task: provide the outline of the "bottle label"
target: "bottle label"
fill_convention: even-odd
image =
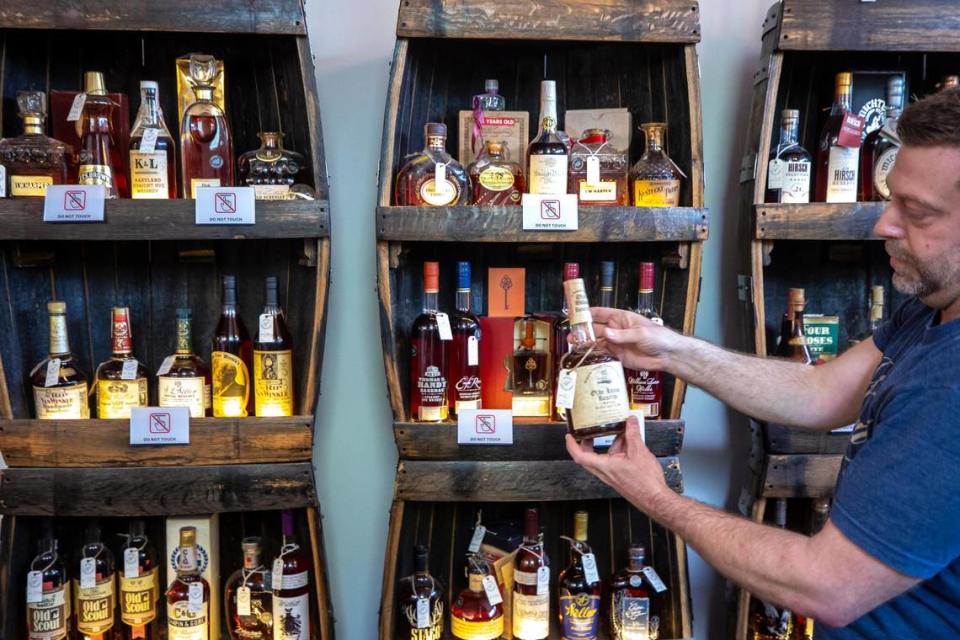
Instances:
[[[419,409],[419,420],[424,421],[433,421],[447,419],[446,392],[447,382],[438,366],[431,365],[426,367],[422,374],[416,381],[421,397],[421,401]]]
[[[288,597],[273,597],[274,640],[310,640],[310,618],[309,593],[300,596]]]
[[[899,147],[893,146],[883,151],[877,159],[874,169],[874,188],[877,196],[884,200],[889,200],[891,195],[887,180],[890,172],[894,166]]]
[[[169,199],[168,161],[166,151],[156,151],[130,150],[130,168],[131,198],[136,199]]]
[[[856,203],[857,196],[859,148],[835,145],[830,148],[827,175],[827,186],[826,203]]]
[[[148,384],[145,377],[135,381],[115,380],[98,380],[96,388],[97,404],[97,416],[102,419],[129,419],[131,408],[148,406]]]
[[[647,180],[639,179],[634,181],[634,205],[640,207],[675,207],[679,206],[680,180]]]
[[[211,356],[213,387],[212,391],[213,399],[213,416],[218,417],[246,417],[250,390],[250,376],[246,364],[238,357],[230,353],[219,351],[214,351]]]
[[[455,616],[451,616],[451,630],[454,637],[463,640],[495,640],[500,638],[504,632],[504,623],[503,616],[501,615],[495,619],[487,621],[469,621],[461,619]]]
[[[209,640],[208,618],[209,602],[203,601],[198,611],[191,611],[188,600],[182,600],[173,604],[167,603],[167,640]]]
[[[549,634],[549,604],[550,598],[549,593],[538,595],[527,595],[515,592],[513,596],[513,607],[512,622],[513,634],[515,638],[533,640],[547,638]]]
[[[479,376],[473,375],[466,375],[456,382],[455,386],[456,392],[455,400],[457,409],[479,409],[481,398],[481,380]]]
[[[90,418],[87,384],[84,382],[68,386],[48,388],[33,386],[36,411],[37,419],[86,419]]]
[[[811,170],[811,163],[807,161],[791,161],[785,163],[785,169],[780,188],[780,203],[808,203],[810,186]]]
[[[77,628],[83,635],[96,635],[104,633],[113,627],[115,599],[113,575],[109,579],[89,588],[77,588]]]
[[[190,183],[191,189],[191,198],[196,199],[196,191],[198,188],[209,187],[217,187],[221,186],[220,179],[218,178],[192,178]]]
[[[191,418],[199,418],[205,416],[205,408],[210,405],[205,398],[210,389],[202,377],[174,377],[161,375],[158,379],[158,407],[171,407],[184,406],[189,408]]]
[[[515,178],[513,173],[507,169],[500,167],[488,167],[480,172],[478,178],[479,183],[487,190],[497,192],[502,192],[513,188],[515,183]]]
[[[78,184],[83,185],[101,185],[105,187],[109,196],[113,185],[112,170],[110,166],[106,165],[80,164],[78,174]]]
[[[579,367],[575,370],[577,374],[573,406],[570,410],[574,431],[626,420],[629,414],[629,408],[623,367],[619,361],[613,361]]]
[[[157,618],[157,603],[159,592],[159,576],[158,569],[154,568],[141,576],[128,578],[120,574],[120,597],[121,619],[123,623],[132,626],[145,626]]]
[[[628,597],[626,589],[615,592],[610,610],[611,626],[615,637],[622,638],[634,638],[646,640],[650,637],[650,598],[642,598]]]
[[[289,590],[300,589],[308,586],[309,580],[309,573],[305,571],[297,574],[284,574],[279,582],[280,585],[279,590]]]
[[[662,397],[662,373],[643,370],[627,370],[626,373],[629,390],[629,402],[631,410],[643,410],[645,418],[658,418],[660,414],[660,405]]]
[[[404,636],[404,640],[442,640],[444,627],[444,610],[442,598],[436,598],[431,605],[429,598],[418,598],[415,603],[405,604],[402,608],[403,614],[409,624],[410,636]]]
[[[292,351],[285,351],[254,351],[254,379],[256,412],[256,416],[293,416],[293,382]]]
[[[544,194],[551,195],[567,193],[567,172],[568,158],[566,154],[560,155],[533,155],[529,156],[530,171],[529,194]]]
[[[559,601],[561,628],[561,633],[563,640],[595,640],[598,636],[599,630],[600,608],[601,601],[600,596],[583,593],[575,595],[561,595]]]
[[[40,602],[27,603],[27,622],[29,630],[29,640],[61,640],[67,637],[67,622],[70,616],[69,590],[63,586],[52,590],[44,591]]]
[[[595,202],[614,203],[618,202],[617,181],[600,181],[595,184],[591,184],[585,181],[579,181],[579,201],[584,202]]]
[[[294,195],[291,191],[289,185],[253,184],[255,200],[288,200],[293,199]]]
[[[53,184],[53,178],[49,176],[27,176],[11,175],[10,180],[10,197],[27,196],[44,196],[47,187]]]
[[[460,194],[458,186],[448,178],[438,182],[434,176],[422,183],[419,190],[420,198],[426,203],[433,206],[446,206],[455,203],[459,198]]]

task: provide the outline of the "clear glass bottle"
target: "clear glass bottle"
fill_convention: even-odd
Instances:
[[[562,298],[560,315],[554,324],[553,341],[553,365],[552,380],[556,381],[558,377],[561,363],[564,357],[570,350],[571,346],[568,340],[570,330],[569,309],[565,293]],[[563,265],[562,283],[580,277],[580,267],[579,263],[568,262]],[[566,409],[557,407],[557,419],[566,420]]]
[[[568,147],[558,133],[556,81],[545,80],[541,82],[541,96],[539,130],[527,148],[527,160],[528,192],[534,194],[546,194],[550,195],[567,193],[568,155]]]
[[[469,165],[467,171],[470,179],[472,196],[471,204],[483,206],[512,205],[520,205],[525,186],[524,174],[521,165],[510,160],[505,142],[487,141],[474,162]]]
[[[860,144],[859,136],[856,140],[856,146],[841,145],[840,134],[845,117],[851,110],[853,76],[851,72],[841,72],[836,75],[835,84],[835,98],[829,115],[822,130],[817,153],[816,184],[816,202],[845,203],[855,202],[857,198]]]
[[[799,143],[799,110],[786,109],[781,112],[781,127],[779,144],[771,152],[768,164],[768,175],[766,189],[766,201],[773,203],[808,203],[810,199],[810,188],[812,164],[812,157]]]
[[[282,200],[293,199],[295,195],[291,188],[295,185],[299,185],[299,192],[313,192],[306,184],[308,182],[305,159],[302,154],[283,148],[283,132],[260,132],[258,136],[262,144],[258,149],[249,151],[241,155],[238,161],[239,169],[239,185],[253,186],[257,200]]]
[[[47,101],[45,93],[40,91],[21,91],[17,93],[19,116],[23,122],[23,133],[18,137],[0,139],[0,195],[12,197],[44,196],[47,186],[54,184],[64,184],[67,180],[66,144],[44,134],[47,111]]]
[[[311,569],[310,560],[306,550],[297,543],[295,537],[293,515],[291,511],[282,511],[282,524],[283,544],[280,555],[274,562],[274,573],[278,565],[282,565],[282,579],[279,584],[273,584],[273,619],[274,629],[273,640],[306,640],[311,638],[312,620],[310,591],[311,577]]]
[[[197,544],[197,532],[194,526],[180,528],[179,537],[179,548],[176,557],[176,576],[166,593],[167,617],[167,640],[208,640],[210,624],[218,624],[210,619],[210,586],[200,573]]]
[[[112,329],[111,333],[112,351],[111,358],[98,366],[95,377],[95,391],[97,406],[97,416],[102,419],[129,419],[132,407],[148,407],[148,370],[133,354],[133,345],[129,309],[125,307],[113,307],[112,312]]]
[[[525,522],[523,542],[517,551],[514,561],[514,587],[512,597],[512,625],[514,638],[518,640],[543,640],[549,637],[550,629],[550,562],[543,544],[539,526],[539,516],[536,508],[528,508],[525,512]]]
[[[610,635],[613,640],[629,640],[633,638],[647,638],[653,640],[659,639],[659,614],[663,604],[649,578],[645,573],[645,547],[641,545],[631,545],[629,549],[629,565],[615,574],[610,583],[611,598],[609,611],[610,623]]]
[[[253,346],[253,373],[255,404],[255,415],[260,416],[292,416],[294,412],[294,379],[292,338],[286,324],[285,315],[279,304],[278,297],[278,278],[272,276],[265,278],[265,306],[259,318],[257,338]]]
[[[610,139],[610,132],[603,129],[596,128],[586,130],[578,141],[574,142],[571,150],[567,192],[577,194],[579,204],[592,206],[615,205],[626,206],[629,201],[628,172],[629,165],[626,151],[614,148]]]
[[[756,597],[751,597],[749,621],[750,628],[749,637],[753,640],[794,640],[795,619],[791,611],[763,601]],[[787,500],[780,498],[775,501],[775,526],[782,529],[786,529]]]
[[[211,358],[212,370],[212,408],[214,417],[245,417],[254,412],[251,375],[253,354],[252,344],[249,333],[237,312],[236,278],[232,275],[225,275],[222,280],[223,286],[223,306],[214,336]]]
[[[102,73],[89,71],[84,73],[85,100],[78,128],[80,135],[78,181],[79,185],[102,185],[105,189],[105,197],[110,198],[127,197],[128,191],[121,150],[117,143],[111,120],[113,110],[117,106],[108,95]]]
[[[447,127],[441,123],[426,123],[424,131],[426,145],[422,152],[408,157],[403,166],[397,173],[395,195],[395,203],[399,206],[443,206],[464,205],[470,203],[470,193],[469,180],[465,169],[446,151]]]
[[[36,415],[37,419],[85,419],[90,417],[88,393],[88,377],[80,370],[77,358],[71,351],[68,338],[66,315],[66,303],[52,300],[47,306],[49,317],[49,355],[34,367],[30,374]]]
[[[485,92],[473,97],[472,105],[474,110],[491,111],[504,111],[506,108],[505,98],[499,94],[499,84],[497,79],[486,79],[484,84]]]
[[[574,537],[567,539],[571,545],[569,565],[558,575],[558,605],[562,640],[597,640],[600,632],[601,584],[598,575],[588,577],[585,567],[589,557],[595,570],[596,562],[588,542],[588,515],[586,511],[577,511],[574,515]]]
[[[444,605],[443,586],[440,581],[430,574],[428,566],[429,558],[429,549],[425,546],[419,545],[414,548],[414,573],[401,579],[398,586],[397,604],[400,610],[400,630],[397,637],[403,640],[443,640],[445,609]]]
[[[625,374],[627,378],[629,402],[631,410],[643,410],[645,419],[659,419],[662,415],[662,395],[663,391],[662,378],[662,372],[642,370],[626,369]],[[663,321],[657,312],[654,297],[655,264],[651,262],[641,262],[639,269],[639,281],[637,305],[634,311],[650,320],[656,324],[662,325]]]
[[[905,85],[904,76],[897,74],[889,78],[886,91],[886,119],[881,127],[869,133],[865,138],[860,156],[860,201],[872,201],[889,200],[891,196],[887,178],[894,165],[900,145],[897,135],[898,121],[903,109]]]
[[[176,352],[165,359],[157,373],[158,387],[158,406],[164,407],[183,406],[189,407],[191,418],[200,418],[210,414],[211,404],[211,370],[204,361],[192,351],[192,311],[188,308],[177,308],[176,313]]]
[[[59,555],[58,542],[52,535],[52,526],[48,520],[44,525],[45,533],[38,543],[38,553],[29,565],[28,586],[26,609],[27,640],[66,640],[72,637],[72,610],[71,583],[64,559]],[[37,597],[31,597],[31,592],[35,588]]]
[[[140,92],[141,102],[130,133],[129,156],[131,195],[132,199],[171,199],[177,197],[177,175],[175,143],[165,122],[159,100],[157,81],[140,81]]]
[[[76,624],[79,640],[113,640],[116,608],[115,558],[111,550],[102,543],[99,523],[95,519],[87,524],[85,535],[85,542],[81,550],[74,587],[76,595]]]
[[[181,160],[183,197],[196,198],[196,188],[203,187],[234,186],[234,155],[231,132],[225,112],[216,105],[213,98],[214,84],[220,72],[217,61],[213,56],[192,54],[189,63],[189,74],[196,96],[196,101],[185,110],[181,125]]]
[[[224,585],[224,607],[228,633],[231,640],[273,640],[273,592],[267,587],[266,576],[267,570],[261,562],[262,542],[259,537],[247,537],[242,540],[243,566],[230,575]]]
[[[459,640],[498,640],[504,633],[504,607],[503,603],[491,604],[483,585],[483,580],[489,573],[489,568],[486,563],[476,556],[468,556],[468,587],[459,593],[451,604],[451,632],[453,637]]]
[[[458,283],[456,297],[456,310],[451,319],[453,340],[449,347],[449,382],[452,388],[449,394],[451,409],[455,415],[464,409],[481,409],[481,399],[482,383],[480,373],[480,348],[481,332],[479,318],[471,311],[471,266],[469,262],[462,261],[457,263],[458,275]]]
[[[448,341],[441,339],[438,321],[439,269],[439,262],[425,262],[423,266],[424,294],[422,313],[415,320],[411,330],[410,411],[413,418],[420,421],[435,422],[446,420],[449,412],[448,386],[449,377],[448,366]]]
[[[664,136],[668,123],[644,123],[640,126],[646,138],[646,147],[642,156],[631,168],[630,177],[633,193],[633,205],[639,207],[679,207],[681,179],[686,176],[666,153],[664,145]]]
[[[122,566],[119,572],[119,597],[120,619],[119,631],[121,640],[158,640],[158,609],[160,574],[155,549],[146,534],[144,520],[136,519],[130,522],[129,533],[124,535],[125,541],[121,553]]]

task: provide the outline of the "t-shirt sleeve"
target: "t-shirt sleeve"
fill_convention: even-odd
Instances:
[[[922,579],[933,577],[960,555],[960,493],[956,481],[956,471],[960,466],[960,439],[955,428],[955,412],[960,403],[960,387],[923,387],[917,383],[904,386],[884,409],[870,439],[849,463],[839,484],[830,519],[845,536],[868,554],[903,574]]]
[[[889,320],[881,324],[879,328],[874,332],[872,336],[875,346],[883,353],[889,341],[905,323],[909,321],[915,314],[922,313],[928,309],[915,297],[909,299],[903,303],[894,311]]]

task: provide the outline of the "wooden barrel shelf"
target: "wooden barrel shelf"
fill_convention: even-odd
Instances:
[[[598,278],[600,260],[617,261],[616,305],[631,305],[637,286],[636,263],[647,260],[657,263],[657,302],[665,324],[692,335],[699,292],[703,244],[709,233],[709,211],[704,207],[700,91],[696,44],[699,40],[699,7],[696,1],[611,2],[600,8],[575,0],[546,0],[532,16],[526,3],[471,0],[440,6],[429,0],[404,0],[401,4],[384,121],[376,226],[381,332],[394,435],[400,456],[385,560],[379,639],[396,640],[395,581],[409,573],[413,543],[432,543],[431,569],[446,585],[448,599],[464,587],[463,558],[477,513],[517,516],[525,503],[539,505],[556,562],[563,557],[559,540],[574,509],[585,508],[594,515],[604,568],[619,564],[631,540],[653,545],[655,567],[669,584],[671,600],[660,638],[691,637],[692,623],[684,542],[643,516],[571,461],[564,446],[565,425],[559,421],[514,418],[514,444],[494,447],[457,445],[457,423],[417,423],[409,411],[410,326],[421,311],[423,261],[440,261],[440,309],[453,309],[454,262],[467,258],[472,262],[472,308],[481,316],[486,310],[488,267],[516,266],[525,268],[525,307],[533,313],[560,310],[562,263],[578,262],[590,290]],[[667,151],[686,174],[676,208],[580,207],[576,232],[524,232],[520,207],[457,206],[429,208],[398,206],[393,199],[394,180],[406,156],[424,147],[423,126],[429,121],[449,124],[448,150],[455,151],[454,133],[459,111],[469,109],[471,96],[480,92],[486,78],[498,78],[509,110],[526,111],[536,121],[540,79],[556,80],[559,113],[572,109],[627,108],[634,122],[669,121]],[[682,491],[680,461],[684,424],[680,417],[686,385],[665,375],[663,419],[646,423],[646,440],[661,462],[669,485]],[[628,156],[639,159],[644,142],[633,134]]]
[[[43,201],[38,198],[0,199],[0,313],[5,321],[0,337],[0,449],[9,468],[0,470],[0,638],[21,636],[25,577],[43,521],[52,517],[63,547],[72,549],[84,517],[102,517],[111,536],[127,517],[145,517],[150,532],[161,532],[165,516],[219,514],[223,579],[241,564],[239,538],[261,533],[271,554],[279,543],[280,508],[294,511],[300,542],[309,544],[313,561],[317,638],[334,638],[320,514],[312,466],[315,408],[320,386],[330,269],[329,192],[314,68],[301,0],[227,1],[208,8],[177,0],[159,6],[106,0],[74,6],[54,0],[10,1],[0,8],[0,136],[20,134],[15,97],[17,90],[78,90],[85,70],[102,70],[109,90],[126,94],[135,110],[141,79],[158,81],[160,102],[170,129],[178,129],[175,60],[198,50],[224,61],[226,110],[237,155],[259,146],[258,131],[283,131],[285,148],[302,153],[316,197],[312,200],[257,201],[255,225],[195,225],[193,200],[107,200],[104,223],[54,224],[42,222]],[[280,299],[294,343],[295,415],[285,418],[193,419],[189,445],[131,448],[126,420],[42,421],[34,419],[28,372],[47,355],[46,302],[52,299],[66,301],[70,344],[89,376],[110,354],[110,307],[130,307],[135,355],[153,373],[175,348],[175,308],[189,306],[192,310],[195,352],[209,363],[211,341],[219,315],[220,278],[235,273],[239,291],[238,314],[248,320],[260,315],[264,276],[279,277]],[[162,555],[163,534],[155,537]]]
[[[768,159],[779,138],[780,112],[786,108],[800,110],[800,145],[814,154],[825,117],[821,109],[832,102],[836,72],[906,72],[908,79],[906,95],[921,95],[932,88],[933,82],[954,71],[960,42],[941,36],[954,19],[943,12],[952,5],[942,0],[895,0],[874,4],[827,0],[782,0],[771,7],[763,24],[761,64],[754,76],[753,96],[740,181],[741,299],[744,303],[744,347],[763,357],[772,352],[779,332],[779,317],[787,305],[787,290],[793,286],[805,289],[806,312],[839,316],[838,344],[842,347],[869,334],[870,285],[883,285],[888,295],[885,305],[887,315],[906,298],[891,287],[892,273],[884,247],[873,234],[873,228],[886,205],[882,202],[778,204],[766,203]],[[830,498],[850,436],[849,431],[814,433],[753,421],[754,437],[750,461],[752,506],[744,505],[758,522],[769,516],[769,498]],[[736,640],[747,639],[750,595],[740,589],[736,608]]]

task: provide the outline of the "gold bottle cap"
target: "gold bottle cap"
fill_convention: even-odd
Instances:
[[[499,155],[504,153],[504,143],[497,141],[487,141],[486,144],[486,149],[488,153],[495,155]]]
[[[196,539],[197,531],[195,526],[188,526],[180,528],[180,546],[196,546]]]
[[[791,288],[788,292],[788,301],[791,306],[799,306],[802,308],[805,303],[805,290],[801,288]]]
[[[102,72],[96,71],[88,71],[84,73],[84,82],[85,92],[89,95],[95,95],[102,96],[107,95],[107,93]]]
[[[52,314],[65,314],[66,310],[66,306],[65,302],[55,301],[50,301],[47,305],[48,312]]]
[[[577,511],[574,515],[574,539],[578,541],[585,542],[588,538],[588,513],[585,511]]]
[[[836,76],[835,82],[835,86],[838,92],[842,89],[848,89],[852,86],[853,82],[853,72],[839,72]]]

